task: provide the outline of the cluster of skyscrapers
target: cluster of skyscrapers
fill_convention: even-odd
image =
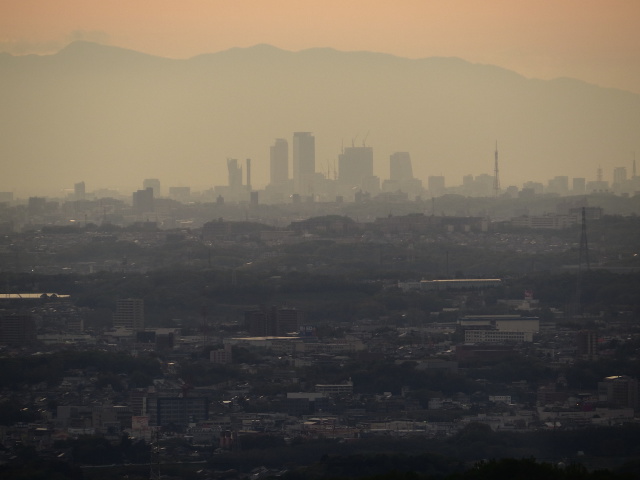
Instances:
[[[460,186],[447,186],[443,175],[430,175],[424,187],[420,179],[414,178],[411,158],[409,152],[393,152],[389,158],[389,179],[382,180],[374,174],[373,148],[365,144],[343,147],[336,161],[330,161],[320,166],[316,160],[315,138],[312,132],[293,132],[291,151],[289,141],[284,138],[276,138],[269,150],[269,182],[263,191],[254,191],[251,180],[251,159],[247,158],[244,163],[234,158],[227,158],[228,181],[226,185],[219,185],[203,193],[200,198],[220,202],[257,202],[272,204],[314,200],[323,201],[350,202],[381,195],[391,200],[414,199],[420,197],[436,197],[449,193],[467,196],[517,196],[547,194],[566,195],[582,195],[597,192],[606,192],[621,195],[634,195],[640,191],[640,178],[636,173],[635,158],[633,162],[631,176],[627,175],[627,167],[616,167],[613,171],[612,182],[604,181],[602,169],[598,168],[595,180],[557,176],[549,180],[547,184],[531,181],[525,182],[520,189],[514,185],[501,189],[498,175],[498,152],[496,144],[494,174],[464,175]],[[144,179],[142,189],[133,193],[132,202],[134,212],[141,214],[154,211],[154,200],[161,196],[160,181],[154,178]],[[168,197],[185,202],[193,199],[190,186],[169,187]],[[83,200],[87,197],[84,181],[74,184],[74,200]]]
[[[383,191],[400,191],[417,194],[422,187],[421,182],[413,177],[413,172],[409,152],[396,152],[390,156],[390,178],[381,183],[380,178],[374,175],[373,149],[364,143],[360,146],[343,147],[337,159],[337,169],[335,162],[320,166],[316,165],[315,148],[315,138],[311,132],[295,132],[293,136],[292,155],[292,176],[289,175],[289,142],[283,138],[278,138],[270,148],[270,181],[265,190],[267,201],[274,202],[283,201],[289,197],[298,198],[321,197],[350,201],[359,193],[375,195]]]
[[[394,152],[389,159],[389,179],[381,181],[373,172],[373,149],[365,144],[343,148],[338,158],[338,169],[329,163],[321,174],[316,172],[315,157],[315,141],[311,132],[295,132],[293,136],[293,179],[288,177],[288,141],[279,137],[270,149],[270,182],[266,190],[267,200],[275,201],[282,200],[284,195],[330,197],[334,194],[337,199],[352,201],[359,192],[370,195],[382,193],[401,192],[412,198],[426,193],[430,196],[439,196],[449,192],[469,196],[484,196],[530,194],[582,195],[597,192],[606,192],[622,195],[632,195],[640,191],[640,178],[636,173],[635,158],[632,167],[632,175],[628,176],[626,167],[614,167],[612,182],[604,181],[602,168],[597,168],[597,179],[588,181],[583,177],[571,179],[567,176],[557,176],[549,180],[547,185],[531,181],[525,182],[520,190],[515,185],[501,189],[498,173],[498,152],[496,144],[494,174],[464,175],[462,185],[447,188],[444,176],[435,175],[429,176],[425,192],[421,180],[414,178],[410,154],[406,152]]]

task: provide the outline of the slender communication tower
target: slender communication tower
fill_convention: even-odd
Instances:
[[[586,208],[582,206],[581,217],[581,233],[579,259],[579,267],[581,267],[583,263],[585,263],[588,271],[590,269],[590,265],[588,247],[587,231],[586,220]]]
[[[495,158],[494,173],[494,196],[499,196],[500,190],[499,169],[498,156],[498,152],[497,139],[496,142],[494,157]]]

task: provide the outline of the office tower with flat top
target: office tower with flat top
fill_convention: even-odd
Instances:
[[[409,152],[396,152],[390,155],[390,180],[392,181],[403,182],[413,180],[412,164]]]
[[[85,183],[86,182],[82,181],[74,184],[74,199],[77,200],[84,200],[86,192]]]
[[[135,191],[132,195],[133,210],[139,214],[153,212],[154,210],[154,191],[152,187],[148,187],[147,189]]]
[[[288,143],[286,139],[279,138],[275,140],[274,145],[270,147],[270,185],[281,185],[287,182],[289,176]]]
[[[159,179],[151,178],[149,179],[144,179],[143,182],[143,189],[145,190],[149,188],[153,188],[153,194],[155,198],[159,198],[161,194],[161,185]]]

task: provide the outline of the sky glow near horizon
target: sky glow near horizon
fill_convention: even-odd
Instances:
[[[398,2],[344,1],[266,0],[153,0],[105,2],[101,0],[24,0],[3,2],[0,6],[0,51],[15,55],[55,53],[73,40],[88,40],[170,58],[187,58],[201,54],[264,43],[292,51],[316,47],[329,47],[344,51],[361,50],[380,52],[411,58],[422,58],[434,56],[459,57],[472,62],[498,65],[529,77],[543,79],[570,77],[605,87],[613,87],[640,93],[640,2],[628,0],[542,0],[534,1],[488,0],[482,2],[462,0],[402,0]]]
[[[392,3],[367,0],[128,0],[1,0],[0,5],[0,55],[55,54],[75,40],[85,40],[162,57],[180,59],[262,44],[290,51],[329,47],[337,50],[379,52],[407,58],[457,57],[473,63],[496,65],[527,77],[547,80],[567,76],[603,87],[620,89],[640,94],[640,0],[400,0]],[[337,154],[341,139],[361,135],[373,128],[370,143],[375,146],[375,175],[388,179],[388,156],[394,151],[411,151],[415,176],[425,181],[429,175],[447,175],[447,186],[459,184],[463,174],[491,173],[495,138],[501,145],[501,183],[520,186],[524,180],[545,181],[558,174],[591,178],[602,165],[608,180],[614,167],[630,166],[638,147],[636,104],[619,105],[615,111],[600,111],[595,119],[611,117],[614,127],[589,135],[596,143],[588,150],[578,138],[555,137],[557,130],[547,129],[545,138],[509,128],[515,119],[499,124],[467,129],[464,141],[444,140],[444,133],[479,120],[471,117],[459,124],[454,106],[444,120],[398,132],[375,124],[372,117],[356,117],[336,128],[332,121],[323,127],[319,113],[313,122],[297,111],[277,128],[266,122],[246,132],[216,122],[213,116],[203,119],[218,136],[200,138],[191,113],[183,118],[147,117],[137,123],[135,113],[126,118],[100,104],[110,133],[117,134],[123,120],[142,129],[128,131],[121,143],[93,143],[67,129],[83,109],[58,109],[55,128],[32,121],[19,106],[6,109],[0,119],[6,121],[0,155],[6,169],[0,188],[20,196],[43,193],[50,195],[71,187],[75,181],[87,180],[89,189],[111,187],[136,189],[143,178],[160,178],[163,183],[191,185],[197,190],[226,183],[226,157],[255,159],[252,175],[257,186],[268,184],[268,149],[273,139],[300,130],[314,131],[317,139],[316,170],[323,171]],[[125,185],[111,166],[123,158],[137,168]],[[188,168],[173,168],[172,148],[189,160],[190,170],[208,172],[205,176],[190,177]],[[7,107],[21,92],[8,88],[4,92]],[[540,117],[539,125],[551,125],[563,115]],[[419,115],[406,125],[423,125]],[[47,83],[38,86],[43,96],[48,95]],[[500,105],[492,104],[485,108],[500,112]],[[164,133],[156,138],[151,125]],[[96,140],[102,137],[94,130],[90,130]],[[610,90],[607,95],[628,95]],[[25,94],[29,102],[38,95]]]

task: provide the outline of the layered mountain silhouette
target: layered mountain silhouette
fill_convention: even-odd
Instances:
[[[87,42],[75,42],[53,56],[0,56],[0,156],[4,167],[0,186],[1,190],[58,191],[85,179],[88,190],[113,184],[139,187],[143,178],[158,177],[164,185],[190,185],[200,188],[226,183],[226,158],[253,158],[253,185],[268,183],[269,147],[277,137],[290,139],[294,131],[312,131],[316,138],[317,171],[325,171],[336,162],[342,146],[361,145],[364,138],[374,150],[375,172],[382,178],[388,178],[388,157],[394,151],[410,151],[416,175],[426,181],[428,175],[446,175],[448,185],[459,184],[463,174],[492,173],[494,141],[499,141],[502,186],[530,179],[542,181],[557,175],[581,176],[594,180],[597,166],[602,165],[606,179],[614,166],[631,166],[632,152],[639,149],[640,95],[615,89],[605,89],[573,79],[534,80],[495,66],[473,64],[457,58],[407,59],[384,54],[317,49],[289,52],[265,45],[234,49],[184,60],[169,59]]]

